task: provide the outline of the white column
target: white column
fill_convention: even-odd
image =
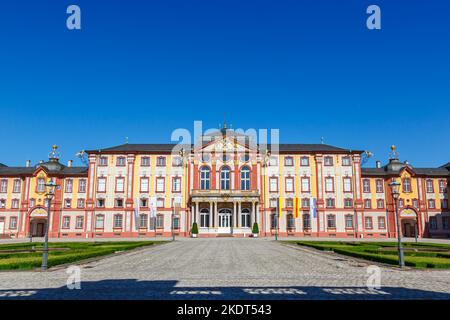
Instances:
[[[212,227],[213,213],[212,208],[213,210],[212,202],[208,203],[210,204],[209,211],[209,222],[208,227]]]
[[[217,201],[214,201],[214,227],[218,227],[218,214],[217,205]]]
[[[238,204],[237,215],[237,227],[241,227],[240,223],[241,219],[241,203],[239,200]]]

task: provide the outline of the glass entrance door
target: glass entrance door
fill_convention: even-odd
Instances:
[[[221,233],[231,233],[231,227],[232,219],[231,210],[229,209],[220,209],[218,213],[219,227],[218,232]]]

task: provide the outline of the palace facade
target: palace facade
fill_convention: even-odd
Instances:
[[[406,237],[450,237],[450,211],[448,206],[450,170],[450,163],[437,168],[416,168],[405,162],[400,162],[395,152],[383,167],[378,161],[375,168],[362,168],[363,151],[345,149],[323,144],[254,144],[246,137],[225,128],[202,138],[200,143],[192,145],[160,144],[125,144],[109,148],[87,151],[87,166],[75,167],[70,160],[65,166],[60,162],[55,145],[48,161],[32,166],[28,160],[24,167],[12,167],[0,164],[0,237],[9,238],[39,237],[44,235],[46,224],[49,223],[49,237],[71,238],[140,237],[171,236],[173,231],[177,236],[190,236],[193,223],[197,223],[200,237],[234,236],[239,237],[251,236],[253,223],[258,223],[259,236],[269,236],[330,237],[389,238],[397,236],[395,208],[389,185],[394,179],[401,183],[398,206],[401,234]],[[50,178],[57,184],[51,203],[49,221],[47,221],[47,183]],[[279,197],[283,203],[280,211],[277,207]],[[296,197],[298,201],[298,210],[293,209]]]

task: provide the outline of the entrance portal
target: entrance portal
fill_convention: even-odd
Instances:
[[[227,208],[223,208],[225,209],[220,209],[218,213],[219,226],[218,231],[220,233],[231,233],[231,229],[232,219],[231,210]]]
[[[30,223],[30,233],[32,237],[44,237],[45,235],[45,230],[46,220],[44,219],[32,219]]]
[[[416,223],[415,219],[402,219],[402,226],[403,236],[406,237],[415,237],[417,231],[416,230]]]

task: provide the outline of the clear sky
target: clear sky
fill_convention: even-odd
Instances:
[[[367,165],[373,166],[376,159],[386,162],[391,144],[397,144],[401,160],[407,160],[414,166],[438,166],[450,161],[450,1],[314,0],[121,0],[57,0],[2,0],[0,7],[0,162],[10,165],[24,165],[26,158],[34,163],[46,158],[52,144],[59,144],[63,162],[73,157],[78,150],[101,148],[121,144],[129,137],[129,143],[169,143],[172,130],[179,128],[193,129],[193,120],[203,120],[205,128],[216,127],[225,119],[236,128],[279,128],[281,143],[319,143],[322,136],[327,144],[354,149],[370,150],[376,155]],[[380,5],[382,12],[382,30],[367,30],[366,25],[366,7],[371,4]],[[82,30],[71,31],[66,28],[66,7],[75,3],[81,7]]]

